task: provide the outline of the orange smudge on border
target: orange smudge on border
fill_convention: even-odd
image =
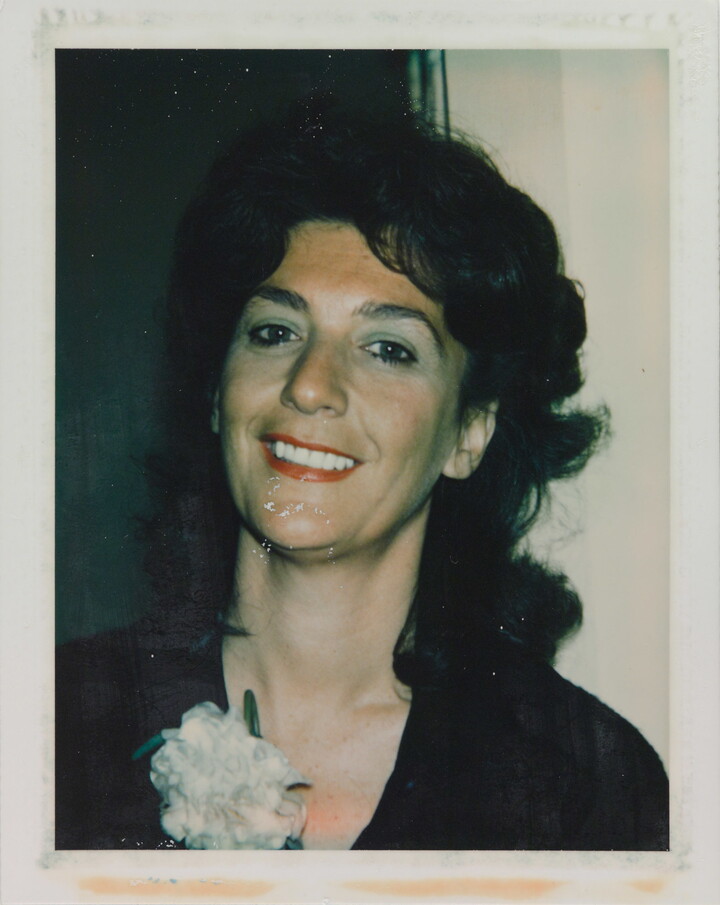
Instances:
[[[642,892],[658,894],[663,890],[667,884],[667,880],[662,878],[657,878],[655,879],[650,879],[633,881],[629,882],[630,886]]]
[[[360,881],[345,883],[345,886],[356,890],[384,895],[415,897],[424,896],[465,896],[497,898],[508,900],[519,900],[539,897],[554,890],[564,884],[557,881],[538,879],[519,879],[441,878],[411,881]]]
[[[274,888],[274,884],[263,881],[187,880],[162,880],[96,876],[84,878],[78,884],[80,889],[97,895],[122,896],[127,897],[130,893],[135,896],[141,893],[143,897],[152,897],[177,899],[189,897],[196,898],[254,898],[267,894]]]

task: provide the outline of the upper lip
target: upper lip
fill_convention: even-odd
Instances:
[[[348,453],[329,446],[300,440],[292,436],[278,433],[271,433],[263,436],[262,441],[266,443],[271,443],[280,441],[294,446],[336,455],[348,458],[356,462],[361,462],[358,458]]]

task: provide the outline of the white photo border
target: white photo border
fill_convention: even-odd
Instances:
[[[26,0],[0,2],[0,58],[2,67],[1,218],[0,398],[2,406],[2,566],[0,570],[2,617],[2,902],[284,902],[633,902],[704,903],[720,900],[719,764],[718,461],[717,5],[709,0],[566,2],[449,0],[445,3],[349,2],[190,2],[80,0],[61,10]],[[228,43],[244,48],[616,48],[667,47],[671,66],[671,476],[671,587],[672,847],[670,853],[554,852],[286,852],[54,852],[52,847],[53,477],[54,285],[54,107],[53,61],[55,48],[228,47]]]

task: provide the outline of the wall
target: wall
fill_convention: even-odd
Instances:
[[[581,397],[589,405],[605,401],[612,412],[613,440],[578,480],[558,490],[551,515],[532,536],[535,549],[568,572],[585,605],[585,627],[565,647],[557,663],[561,673],[594,693],[637,725],[667,762],[668,747],[669,457],[669,144],[667,52],[658,50],[626,51],[453,51],[446,52],[450,123],[484,141],[508,179],[528,192],[554,219],[564,249],[567,273],[585,286],[589,334],[584,359],[587,381]]]
[[[406,84],[407,53],[403,51],[131,50],[65,49],[57,51],[55,68],[57,212],[56,335],[56,633],[58,642],[125,624],[143,612],[148,597],[137,516],[149,517],[143,462],[160,443],[156,388],[163,347],[163,301],[175,228],[181,213],[217,153],[238,134],[297,99],[325,93],[359,107],[406,109],[409,102]]]

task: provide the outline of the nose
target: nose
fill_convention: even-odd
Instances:
[[[283,404],[305,414],[321,413],[335,416],[343,414],[347,408],[346,379],[347,364],[343,362],[341,354],[327,341],[314,341],[309,344],[292,366],[281,394]]]

